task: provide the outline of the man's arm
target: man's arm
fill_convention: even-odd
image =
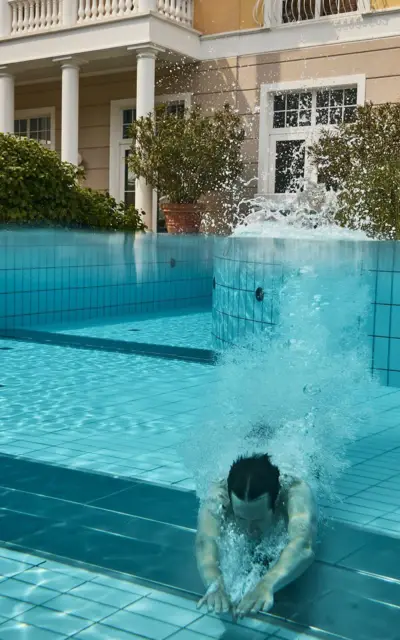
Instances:
[[[221,573],[219,565],[219,554],[217,541],[220,535],[221,529],[221,522],[219,518],[210,511],[206,504],[200,508],[198,520],[198,528],[196,536],[196,556],[199,573],[206,587],[207,588],[217,580],[221,578]]]
[[[276,564],[261,581],[274,593],[291,583],[304,573],[314,560],[315,556],[315,547],[317,528],[317,506],[310,487],[304,482],[298,481],[290,488],[288,494],[288,514],[289,518],[288,527],[289,541]]]

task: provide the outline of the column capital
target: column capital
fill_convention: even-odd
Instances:
[[[64,56],[66,57],[55,58],[51,61],[58,64],[63,68],[70,68],[79,69],[87,63],[87,61],[81,58],[76,57],[72,56]]]
[[[10,69],[7,65],[3,65],[5,66],[0,66],[0,77],[7,77],[14,78],[14,75]]]
[[[165,49],[156,45],[148,44],[143,45],[134,45],[127,47],[127,50],[135,52],[138,58],[155,58],[161,53],[165,52]]]

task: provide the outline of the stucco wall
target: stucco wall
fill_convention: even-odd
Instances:
[[[243,117],[246,133],[244,148],[246,164],[245,178],[249,179],[257,177],[258,155],[259,118],[258,110],[261,83],[272,83],[311,78],[325,78],[358,74],[366,74],[366,100],[378,103],[400,101],[400,37],[378,41],[324,46],[254,56],[235,57],[193,65],[174,67],[157,71],[156,93],[160,95],[190,92],[193,96],[193,102],[198,103],[208,113],[227,102],[237,109]],[[110,101],[135,97],[135,71],[80,78],[80,124],[79,145],[87,173],[87,186],[104,190],[109,188]],[[55,82],[16,87],[16,110],[56,106],[56,149],[60,150],[61,108],[61,82]],[[256,182],[252,181],[251,188],[256,189]]]

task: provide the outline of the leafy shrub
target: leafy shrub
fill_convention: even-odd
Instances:
[[[133,231],[145,229],[141,216],[133,207],[120,203],[108,195],[82,187],[79,182],[84,176],[83,170],[61,160],[56,152],[47,149],[41,144],[35,141],[6,134],[0,134],[0,221],[4,223],[82,227]]]
[[[338,192],[338,209],[336,215],[338,222],[346,227],[363,229],[370,237],[389,239],[400,239],[400,104],[390,104],[374,105],[370,103],[365,106],[358,107],[355,122],[350,124],[341,124],[333,131],[325,130],[316,144],[311,147],[311,160],[317,168],[320,181]]]
[[[227,191],[236,181],[243,171],[242,152],[244,133],[240,117],[227,106],[223,109],[217,111],[211,116],[202,115],[198,107],[188,110],[181,117],[169,112],[164,106],[157,110],[155,119],[152,115],[137,119],[130,128],[133,141],[128,162],[133,174],[144,179],[164,197],[174,204],[185,203],[197,203],[200,197],[210,192]]]

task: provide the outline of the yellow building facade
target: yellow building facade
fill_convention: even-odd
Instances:
[[[171,110],[198,103],[207,114],[228,102],[241,114],[247,135],[243,146],[245,167],[243,195],[264,194],[279,200],[287,187],[287,161],[322,129],[348,119],[358,104],[400,101],[400,0],[291,0],[72,0],[62,3],[57,0],[35,0],[33,13],[28,0],[0,0],[0,130],[36,138],[60,153],[62,158],[85,168],[87,186],[109,192],[118,199],[134,203],[145,212],[149,227],[157,229],[156,196],[137,184],[126,168],[130,144],[127,132],[132,119],[150,112],[158,102],[169,102]],[[297,170],[309,180],[315,179],[305,153]]]

